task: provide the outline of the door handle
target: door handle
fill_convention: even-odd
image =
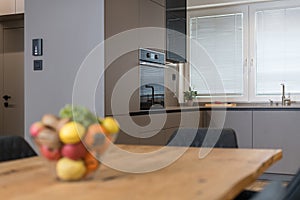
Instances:
[[[3,98],[6,102],[7,101],[12,98],[10,97],[12,96],[6,95],[4,95]]]
[[[13,104],[9,104],[8,102],[4,102],[4,107],[7,108],[15,108],[15,105]]]

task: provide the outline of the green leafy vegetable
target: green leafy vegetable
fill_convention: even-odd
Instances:
[[[91,112],[86,108],[81,106],[77,106],[67,105],[65,107],[61,109],[59,114],[61,118],[69,118],[81,124],[85,127],[87,128],[90,125],[96,123],[98,123],[97,117]]]

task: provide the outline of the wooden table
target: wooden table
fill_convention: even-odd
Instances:
[[[10,199],[50,200],[55,199],[71,200],[78,199],[132,200],[151,199],[157,200],[174,199],[186,200],[187,199],[211,200],[218,199],[231,199],[256,180],[265,170],[282,157],[282,150],[276,150],[236,149],[213,149],[211,153],[203,159],[198,159],[199,148],[190,148],[181,158],[171,165],[158,171],[144,174],[132,174],[116,171],[102,165],[94,180],[75,182],[58,182],[49,171],[48,166],[42,158],[38,157],[7,162],[0,164],[0,198],[5,200]],[[149,151],[158,147],[134,146],[128,146],[129,149],[136,149],[139,151]]]

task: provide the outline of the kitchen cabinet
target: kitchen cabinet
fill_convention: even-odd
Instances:
[[[0,0],[0,15],[4,15],[15,14],[15,7],[16,3],[15,0]]]
[[[119,122],[122,132],[120,136],[115,143],[128,144],[153,145],[165,145],[167,139],[165,134],[164,129],[171,126],[170,119],[167,114],[152,114],[150,115],[144,115],[132,116],[131,119],[133,121],[128,121],[128,116],[116,116],[116,118]],[[171,121],[175,119],[174,117],[171,117]]]
[[[147,139],[140,139],[141,143],[139,144],[158,145],[163,145],[167,144],[168,141],[172,134],[179,128],[198,128],[203,127],[202,116],[203,118],[203,112],[198,111],[196,112],[183,112],[169,113],[168,112],[166,121],[162,130],[156,135]],[[147,134],[153,134],[153,132],[147,132]]]
[[[19,14],[24,13],[24,1],[26,0],[0,0],[0,16],[3,15]]]
[[[295,174],[300,166],[300,155],[299,157],[300,148],[299,144],[300,138],[300,112],[295,110],[246,110],[227,110],[224,123],[224,128],[231,128],[236,131],[239,148],[248,148],[283,149],[283,159],[265,172],[267,173],[289,175]],[[209,127],[218,127],[216,122],[220,122],[223,111],[214,110],[216,116],[212,121],[211,116],[211,111],[197,111],[181,112],[167,113],[167,119],[159,133],[154,128],[141,130],[141,134],[151,134],[158,133],[157,135],[144,139],[132,137],[124,137],[120,139],[126,144],[136,144],[159,145],[166,144],[171,135],[180,127],[188,128]],[[150,123],[150,121],[147,115],[143,115],[139,116],[133,116],[135,122],[142,126],[144,126]],[[199,114],[200,120],[196,119]],[[157,114],[158,116],[164,114]]]
[[[166,0],[166,20],[167,36],[166,34],[167,40],[167,52],[166,50],[167,55],[166,56],[168,61],[178,63],[178,62],[183,63],[187,62],[186,61],[187,39],[186,35],[187,33],[187,19],[186,0],[179,0],[175,1],[171,0]]]
[[[206,122],[206,127],[213,127],[211,128],[217,127],[215,120],[220,121],[221,120],[222,120],[221,114],[225,112],[226,112],[225,115],[226,113],[224,124],[224,128],[231,128],[235,130],[237,138],[239,148],[252,148],[253,144],[252,143],[252,111],[214,111],[215,113],[216,119],[211,121],[211,111],[207,111]]]
[[[157,1],[159,2],[152,0],[140,0],[139,11],[140,15],[139,16],[139,26],[140,28],[147,27],[152,27],[151,32],[147,33],[147,31],[141,31],[141,36],[140,34],[141,40],[141,47],[144,48],[151,48],[155,47],[156,50],[164,52],[166,48],[166,34],[165,29],[166,25],[165,14],[165,1],[163,0]]]
[[[116,143],[123,144],[131,144],[154,145],[164,145],[166,140],[163,131],[165,125],[164,120],[168,117],[164,114],[153,114],[149,115],[127,116],[129,115],[115,116],[118,121],[120,125],[121,132],[117,139]]]
[[[165,131],[163,130],[159,130],[155,131],[150,131],[142,133],[140,133],[140,137],[139,142],[140,145],[165,145],[166,143],[166,138]]]
[[[139,23],[140,27],[156,27],[165,28],[165,11],[164,0],[162,0],[159,3],[153,0],[140,0],[139,9],[139,15],[140,13],[139,20],[140,20]]]
[[[153,131],[149,131],[141,133],[139,133],[138,137],[133,136],[126,133],[122,131],[119,134],[117,139],[115,143],[118,144],[123,144],[142,145],[162,145],[162,146],[166,144],[171,133],[165,130],[155,130]]]
[[[118,138],[116,143],[123,144],[129,144],[152,145],[165,145],[171,136],[179,127],[184,128],[196,128],[203,127],[202,116],[203,118],[203,112],[181,112],[162,114],[151,114],[152,122],[149,115],[132,116],[132,119],[136,126],[141,127],[139,128],[128,127],[128,124],[122,120],[122,116],[116,116],[116,117],[120,124],[121,129],[123,129]],[[130,130],[128,135],[125,130]]]
[[[283,158],[276,164],[267,171],[268,173],[291,174],[295,174],[300,166],[300,155],[299,157],[300,148],[299,144],[300,138],[300,111],[253,111],[253,148],[268,148],[283,149]]]
[[[115,142],[117,144],[127,144],[138,145],[139,143],[139,138],[137,137],[132,136],[128,134],[121,130],[119,133],[117,138]]]
[[[24,13],[24,1],[26,0],[16,0],[16,14]]]
[[[106,41],[105,46],[105,64],[107,67],[105,71],[105,115],[121,115],[128,114],[128,111],[121,109],[116,109],[116,113],[112,113],[112,95],[116,88],[117,83],[123,77],[125,80],[125,84],[121,84],[122,88],[114,99],[124,99],[131,89],[136,89],[130,95],[129,104],[124,100],[125,107],[129,106],[129,112],[135,112],[140,110],[139,91],[140,82],[138,66],[139,66],[138,57],[138,49],[142,47],[145,48],[157,47],[154,49],[165,49],[165,35],[162,31],[158,34],[154,34],[135,29],[142,27],[165,27],[165,8],[160,4],[155,1],[149,0],[126,0],[122,1],[118,0],[105,0],[105,37]],[[130,30],[131,32],[131,41],[127,38],[124,39],[125,34],[119,34]],[[122,55],[114,55],[118,52]],[[120,41],[115,41],[117,37]],[[164,0],[156,0],[159,2]]]
[[[132,51],[125,49],[130,47],[138,49],[139,47],[138,39],[139,37],[137,32],[133,37],[133,38],[137,39],[132,42],[125,38],[124,40],[124,35],[116,36],[116,35],[129,30],[139,28],[139,0],[128,0],[124,1],[116,0],[105,0],[105,37],[106,41],[105,46],[105,66],[107,67],[105,71],[105,115],[112,115],[129,114],[118,109],[113,114],[111,109],[112,103],[112,95],[117,83],[121,78],[123,76],[134,67],[138,66],[138,51]],[[139,84],[139,74],[137,69],[130,74],[129,79],[126,84],[121,85],[129,87],[117,93],[117,99],[124,99],[130,88],[138,88]],[[129,108],[130,111],[139,111],[139,94],[137,89],[131,96]],[[121,48],[126,52],[121,52],[121,55],[116,55],[120,50]],[[128,106],[127,102],[124,106]],[[117,38],[120,41],[116,41]]]
[[[114,35],[131,29],[138,28],[139,24],[139,0],[126,0],[122,1],[118,0],[105,0],[105,37],[108,38]]]

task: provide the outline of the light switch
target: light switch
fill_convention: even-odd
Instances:
[[[39,71],[43,70],[43,60],[34,60],[34,68],[33,66],[34,71]]]
[[[32,55],[35,56],[42,56],[43,54],[43,39],[33,39],[32,42]]]

